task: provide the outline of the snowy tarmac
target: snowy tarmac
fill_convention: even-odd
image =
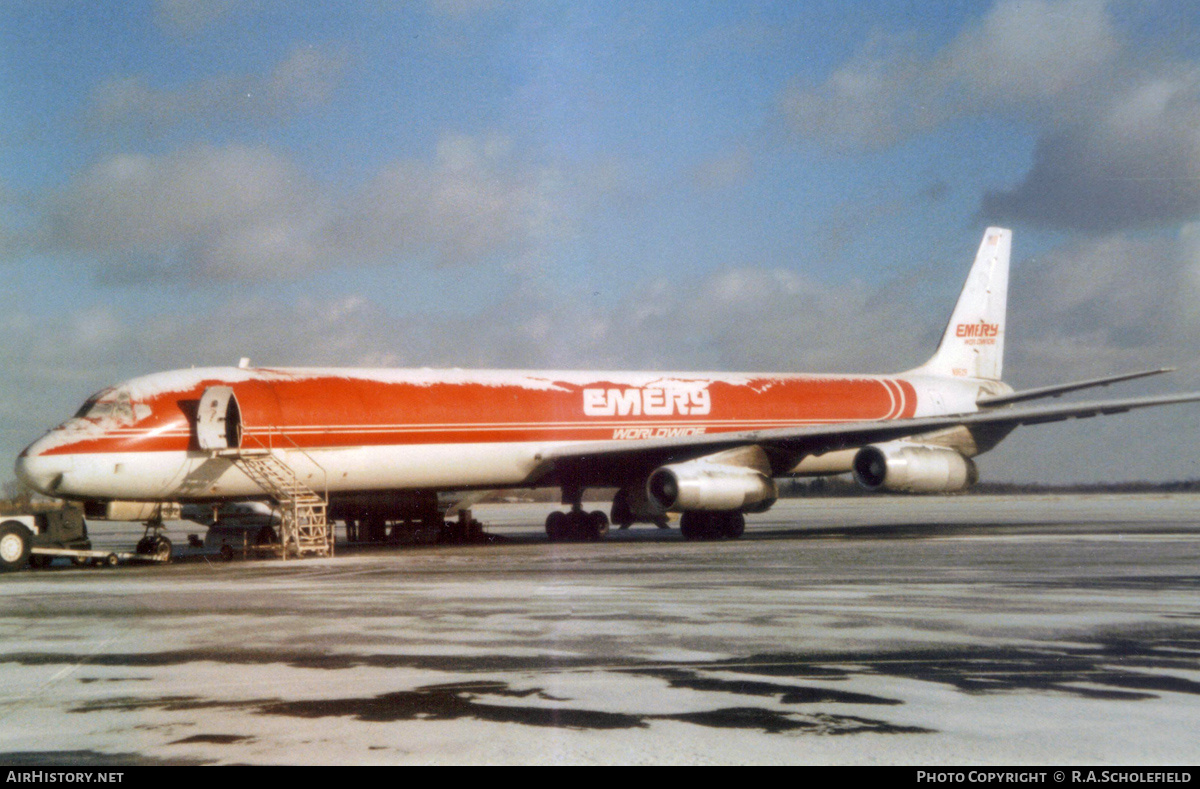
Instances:
[[[62,765],[151,764],[1195,764],[1200,753],[1200,496],[1084,496],[789,499],[748,520],[746,536],[735,542],[687,543],[673,530],[637,527],[595,544],[549,544],[541,528],[548,505],[487,505],[473,510],[504,542],[483,546],[342,550],[335,559],[222,563],[198,558],[169,565],[77,570],[68,565],[0,576],[0,763]],[[90,523],[96,544],[129,548],[142,532],[131,525]],[[178,546],[199,527],[177,522],[169,535]]]

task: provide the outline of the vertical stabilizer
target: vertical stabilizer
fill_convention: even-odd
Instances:
[[[974,263],[934,357],[918,370],[924,373],[953,377],[1000,380],[1002,375],[1009,265],[1012,233],[1007,229],[992,227],[986,230]]]

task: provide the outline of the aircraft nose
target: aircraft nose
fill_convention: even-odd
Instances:
[[[24,450],[18,458],[15,465],[15,474],[24,484],[45,495],[54,496],[61,487],[66,475],[74,468],[72,458],[68,455],[45,455],[43,441],[39,440]]]

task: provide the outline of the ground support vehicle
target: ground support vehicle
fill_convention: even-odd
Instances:
[[[172,548],[170,541],[164,536],[147,537],[140,541],[136,552],[93,550],[81,508],[66,505],[63,509],[0,516],[0,570],[18,570],[28,565],[36,569],[47,568],[56,557],[67,557],[78,566],[89,565],[115,566],[124,561],[135,560],[157,562],[170,561]]]

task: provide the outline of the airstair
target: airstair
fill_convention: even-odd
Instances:
[[[284,458],[288,456],[309,464],[325,475],[319,464],[283,433],[272,427],[253,436],[246,436],[237,399],[231,386],[211,386],[204,391],[197,408],[196,435],[200,448],[230,461],[277,503],[282,515],[280,543],[272,547],[282,559],[311,555],[331,557],[335,551],[333,531],[327,520],[328,500],[307,485],[296,471]],[[274,446],[277,439],[291,444],[290,448]],[[252,440],[258,446],[246,447],[245,440]],[[241,360],[240,368],[248,367],[248,360]]]
[[[282,518],[280,540],[277,548],[280,558],[315,556],[329,557],[334,555],[334,534],[327,518],[328,501],[301,480],[295,470],[271,449],[229,449],[219,453],[228,458],[260,488],[272,498],[280,508]]]

